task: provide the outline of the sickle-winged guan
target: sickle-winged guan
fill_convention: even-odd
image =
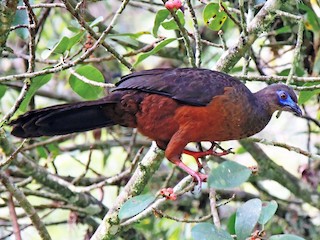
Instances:
[[[251,92],[240,80],[223,73],[204,69],[186,68],[176,68],[174,69],[155,69],[137,72],[125,76],[119,81],[111,94],[98,100],[59,105],[31,111],[26,113],[10,123],[13,127],[12,134],[18,137],[26,138],[33,137],[59,135],[90,130],[119,124],[126,127],[137,128],[140,133],[156,141],[157,145],[164,150],[166,158],[184,170],[199,182],[206,181],[207,176],[191,169],[180,160],[183,152],[197,157],[216,153],[212,150],[198,154],[184,149],[189,142],[235,140],[245,138],[261,131],[269,122],[273,113],[277,110],[293,112],[300,117],[302,113],[297,104],[297,97],[291,88],[283,84],[272,84],[255,93]]]

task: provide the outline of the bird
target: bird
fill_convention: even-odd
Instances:
[[[193,156],[199,165],[198,158],[208,155],[219,155],[213,147],[206,151],[194,152],[186,149],[186,145],[192,142],[200,142],[205,141],[216,142],[232,140],[239,140],[253,135],[263,130],[270,120],[275,111],[287,111],[299,116],[303,114],[297,103],[297,96],[291,87],[281,83],[271,84],[253,94],[240,80],[225,73],[201,68],[158,68],[130,73],[122,77],[109,95],[97,100],[57,105],[29,111],[9,123],[12,127],[12,135],[22,138],[31,138],[45,136],[61,135],[117,125],[137,129],[140,133],[155,141],[158,147],[165,151],[165,157],[171,162],[179,167],[194,178],[200,184],[207,179],[207,175],[192,169],[183,163],[181,159],[182,154],[185,153]],[[220,155],[227,154],[231,151],[225,150]]]

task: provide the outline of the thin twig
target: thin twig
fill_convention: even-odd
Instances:
[[[23,150],[23,146],[27,140],[28,139],[24,139],[22,143],[20,145],[6,160],[2,162],[1,160],[0,163],[0,168],[2,168],[6,165],[10,164],[12,161],[21,150],[22,148]]]
[[[89,79],[84,76],[77,73],[74,69],[70,68],[69,70],[71,73],[72,74],[79,79],[84,82],[91,85],[100,87],[105,88],[111,88],[115,87],[115,84],[109,83],[97,82]]]
[[[320,161],[320,155],[310,153],[310,152],[303,150],[300,148],[292,146],[289,145],[284,143],[272,141],[269,141],[265,139],[251,137],[249,138],[242,141],[244,141],[262,143],[260,144],[275,146],[287,149],[287,150],[295,152],[299,154],[301,154],[316,161]]]
[[[195,48],[195,66],[199,68],[201,64],[201,38],[199,30],[198,21],[195,12],[191,3],[191,0],[187,0],[186,2],[190,13],[192,18],[194,30],[195,42],[196,47]]]
[[[34,226],[37,230],[41,238],[42,239],[47,240],[51,240],[51,238],[44,224],[41,220],[35,209],[27,199],[26,197],[20,189],[16,188],[9,178],[4,172],[0,170],[0,180],[2,184],[3,184],[19,203],[20,205],[28,215]]]
[[[8,202],[8,206],[10,215],[13,228],[13,232],[15,237],[15,240],[21,240],[21,230],[18,222],[18,218],[15,210],[15,206],[13,201],[13,197],[11,193],[9,193]]]

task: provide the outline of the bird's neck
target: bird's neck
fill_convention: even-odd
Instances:
[[[251,117],[248,117],[246,127],[248,129],[244,129],[244,131],[247,135],[246,137],[253,135],[261,131],[269,122],[272,116],[272,113],[269,106],[268,101],[265,97],[261,97],[261,93],[258,92],[254,94],[254,98],[252,103],[251,106],[250,114],[247,115]]]

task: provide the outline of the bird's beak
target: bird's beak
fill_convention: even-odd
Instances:
[[[290,107],[290,111],[292,112],[297,116],[301,117],[302,115],[302,111],[300,107],[295,103],[292,104],[288,107]]]

